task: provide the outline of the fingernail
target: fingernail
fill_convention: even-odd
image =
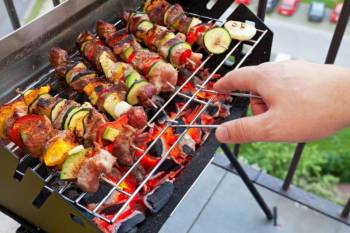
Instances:
[[[216,136],[219,141],[224,142],[222,141],[227,141],[229,139],[229,135],[228,128],[225,126],[222,125],[218,127],[216,131]]]

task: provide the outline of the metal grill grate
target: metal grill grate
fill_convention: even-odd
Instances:
[[[115,183],[104,176],[101,176],[101,180],[111,186],[109,191],[96,206],[93,210],[86,208],[80,201],[88,194],[84,192],[75,199],[70,198],[63,193],[72,186],[72,182],[67,182],[58,190],[48,184],[54,178],[60,174],[57,171],[53,170],[46,175],[39,174],[38,170],[44,165],[38,161],[31,169],[44,180],[46,184],[44,188],[52,192],[56,191],[64,198],[68,201],[75,204],[88,212],[94,216],[104,220],[110,223],[114,223],[118,218],[126,209],[131,202],[156,171],[168,157],[172,149],[178,144],[188,131],[188,129],[184,130],[179,136],[173,145],[165,153],[156,165],[145,178],[137,187],[133,193],[129,193],[123,190],[120,186],[125,180],[139,164],[155,143],[171,126],[170,123],[164,127],[153,141],[148,146],[142,154],[127,171],[117,183]],[[195,93],[191,96],[187,96],[188,99],[172,120],[176,120],[189,106],[193,101],[197,101],[202,107],[199,113],[195,116],[190,125],[193,125],[210,104],[212,103],[213,97],[207,101],[199,101],[195,98],[205,87],[213,77],[225,63],[230,56],[235,52],[244,44],[251,46],[242,58],[236,62],[235,69],[240,68],[255,48],[262,40],[268,31],[257,29],[256,40],[240,41],[231,44],[231,47],[221,61],[210,74],[207,79],[203,82],[201,86],[197,86]],[[114,191],[120,192],[128,197],[128,198],[111,220],[98,213],[99,209],[108,199],[112,195]],[[173,94],[157,111],[148,122],[147,127],[150,127],[151,125],[170,103],[174,100],[176,96],[184,96],[181,92],[185,85],[190,82],[203,67],[210,62],[214,55],[210,53],[203,62],[190,76],[181,86],[177,87]],[[220,25],[224,23],[223,19],[218,19],[187,12],[187,14],[195,16],[208,21],[215,22],[215,24]],[[37,81],[31,84],[27,89],[30,89],[39,85],[43,80],[47,79],[53,74],[54,70],[52,69]],[[15,155],[19,148],[12,143],[8,143],[7,148]],[[21,158],[17,156],[20,166],[26,159],[30,159],[28,154]],[[16,173],[21,176],[25,176],[22,171],[16,170]],[[70,56],[73,57],[79,54],[78,50]],[[121,19],[114,24],[116,26],[121,23]],[[14,99],[19,98],[21,94],[19,94]],[[61,95],[64,90],[58,94],[56,95]]]

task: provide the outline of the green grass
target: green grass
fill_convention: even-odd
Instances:
[[[314,1],[324,2],[326,6],[327,7],[333,9],[337,3],[342,2],[344,1],[342,0],[302,0],[302,2],[306,3],[310,3]]]
[[[30,22],[35,19],[35,18],[39,16],[41,10],[44,4],[45,0],[36,0],[36,1],[32,8],[30,13],[26,19],[25,22],[26,23]]]
[[[324,172],[328,174],[331,174],[339,178],[341,182],[350,183],[350,128],[347,128],[340,131],[334,135],[324,139],[307,143],[306,147],[307,146],[314,148],[316,153],[325,158],[326,158],[327,162],[323,168]],[[243,146],[241,151],[243,155],[244,154],[251,150],[251,145],[249,144]],[[252,115],[250,107],[247,115]],[[275,152],[278,153],[277,149]]]

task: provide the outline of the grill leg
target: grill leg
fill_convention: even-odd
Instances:
[[[349,199],[343,210],[341,214],[341,217],[345,218],[345,219],[349,217],[350,209],[350,197]]]
[[[221,148],[222,148],[225,154],[230,161],[233,166],[253,196],[265,214],[267,219],[270,220],[274,219],[274,216],[265,201],[260,194],[246,173],[243,168],[240,164],[236,156],[234,155],[226,144],[221,144]]]

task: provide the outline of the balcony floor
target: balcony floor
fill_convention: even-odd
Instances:
[[[278,210],[278,225],[273,227],[273,223],[266,220],[263,213],[239,177],[233,173],[211,164],[206,170],[163,227],[160,232],[163,233],[226,233],[230,232],[248,233],[252,232],[267,233],[283,232],[284,233],[341,233],[350,232],[350,226],[342,223],[310,209],[302,205],[275,193],[263,187],[257,186],[262,195],[270,206],[277,206]]]

